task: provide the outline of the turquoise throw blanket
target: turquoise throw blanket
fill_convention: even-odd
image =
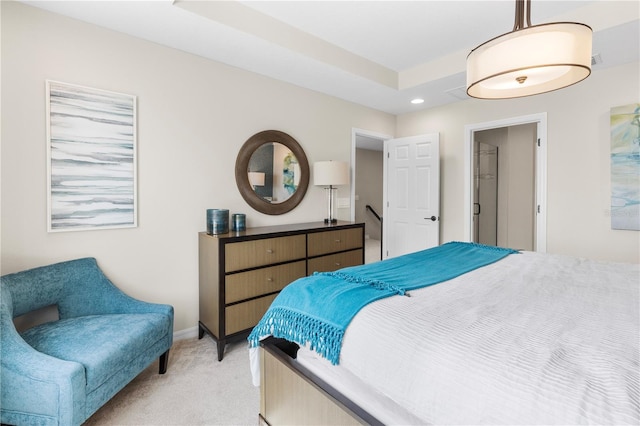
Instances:
[[[437,247],[374,263],[346,268],[334,272],[318,273],[295,281],[284,288],[276,298],[267,312],[248,337],[251,346],[257,346],[261,338],[271,335],[304,345],[309,344],[310,348],[329,360],[333,365],[338,364],[344,331],[358,311],[371,302],[394,295],[410,296],[409,291],[446,281],[478,268],[495,262],[516,251],[511,249],[480,245],[475,243],[451,242]]]

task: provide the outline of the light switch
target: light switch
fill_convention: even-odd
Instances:
[[[349,208],[350,206],[350,199],[348,198],[337,198],[337,208]]]

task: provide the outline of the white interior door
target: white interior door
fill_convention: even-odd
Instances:
[[[389,258],[439,245],[440,188],[439,173],[439,133],[387,140],[384,147],[384,180],[383,258]]]

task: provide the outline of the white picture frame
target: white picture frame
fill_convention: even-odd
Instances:
[[[75,231],[137,227],[137,167],[136,96],[54,81],[46,79],[47,179],[47,226],[48,232]]]

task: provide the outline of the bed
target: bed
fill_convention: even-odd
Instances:
[[[608,263],[557,255],[511,251],[499,258],[463,272],[424,287],[399,290],[392,285],[392,294],[366,303],[350,320],[341,338],[337,360],[316,342],[293,330],[299,328],[298,318],[280,322],[277,328],[268,312],[250,337],[253,382],[261,385],[261,419],[268,424],[531,424],[640,424],[639,297],[640,269],[638,264]],[[465,259],[445,252],[445,257],[430,257],[431,249],[394,260],[398,264],[408,258],[403,269],[409,280],[426,275],[428,270],[446,265],[446,269],[459,268]],[[293,282],[290,286],[321,285],[327,280],[344,280],[344,284],[363,281],[352,277],[372,276],[367,265],[340,270],[336,276],[319,274]],[[324,305],[343,306],[342,299],[322,298]],[[453,243],[462,247],[480,247],[470,243]],[[293,303],[295,309],[305,304]],[[255,341],[262,341],[260,351]]]

